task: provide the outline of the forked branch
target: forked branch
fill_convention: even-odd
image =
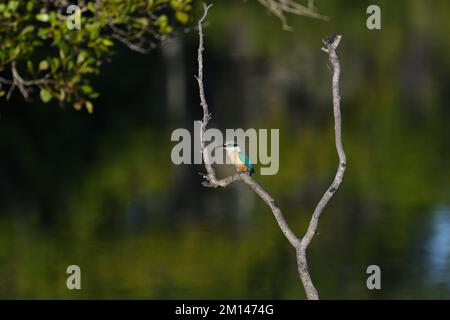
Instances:
[[[324,20],[328,20],[328,17],[325,16],[318,13],[314,5],[314,0],[308,0],[308,6],[302,5],[293,0],[258,0],[258,2],[264,6],[274,15],[279,18],[282,24],[284,30],[292,30],[287,21],[286,14],[292,14],[304,16]]]
[[[330,62],[333,69],[332,90],[333,96],[333,106],[335,125],[335,142],[340,161],[336,175],[334,180],[329,188],[322,197],[314,211],[304,238],[296,236],[290,228],[277,204],[270,194],[257,182],[249,175],[243,172],[239,172],[223,179],[217,179],[215,172],[209,157],[209,152],[205,143],[204,134],[208,123],[211,117],[205,95],[203,83],[203,64],[204,38],[202,25],[207,15],[211,5],[204,5],[204,14],[198,22],[199,41],[198,54],[198,73],[196,77],[199,88],[200,102],[203,112],[203,119],[201,120],[200,133],[201,150],[206,171],[206,174],[202,174],[205,180],[202,185],[209,187],[225,187],[239,180],[243,182],[261,198],[270,208],[282,232],[291,245],[295,248],[298,265],[298,271],[308,299],[318,299],[319,295],[310,277],[307,263],[306,250],[317,231],[318,222],[321,215],[328,202],[339,187],[342,181],[346,167],[346,158],[341,139],[341,123],[339,87],[340,67],[339,61],[336,51],[341,39],[341,35],[333,35],[323,40],[324,46],[323,50],[328,53]]]

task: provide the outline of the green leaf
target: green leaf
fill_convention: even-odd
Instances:
[[[59,67],[60,66],[60,62],[59,59],[54,57],[53,59],[52,57],[51,64],[51,71],[52,73],[56,72],[56,71]]]
[[[82,101],[76,101],[73,105],[74,109],[78,111],[82,109]]]
[[[36,19],[39,21],[43,22],[47,22],[49,19],[49,15],[45,13],[40,13],[36,15]]]
[[[13,12],[15,12],[17,9],[19,5],[19,1],[10,1],[8,5],[8,9]]]
[[[33,64],[31,60],[28,60],[27,63],[27,71],[32,74],[33,72],[34,74],[34,69]]]
[[[81,64],[84,60],[85,62],[85,60],[88,55],[86,51],[84,50],[80,52],[77,57],[77,61],[76,64]]]
[[[34,26],[30,25],[27,26],[21,31],[21,35],[25,35],[32,32],[33,30],[34,32]]]
[[[103,39],[102,42],[105,46],[112,46],[113,44],[113,42],[111,40],[107,39]]]
[[[93,99],[94,99],[98,98],[100,94],[97,92],[92,92],[90,95],[89,93],[89,97]]]
[[[66,95],[65,91],[61,89],[60,92],[59,99],[60,101],[64,101],[66,96]]]
[[[88,113],[92,114],[93,112],[93,106],[92,102],[91,102],[87,100],[86,99],[85,104],[86,108],[88,112]]]
[[[45,103],[49,102],[51,99],[52,98],[51,93],[50,91],[44,88],[42,90],[41,88],[40,94],[41,100]]]
[[[46,39],[48,37],[49,33],[49,28],[39,28],[38,33],[38,37],[43,38],[41,39]]]
[[[89,2],[87,6],[88,9],[93,13],[95,13],[96,12],[96,8],[94,4],[91,2]]]
[[[49,67],[49,65],[47,61],[46,60],[42,60],[39,64],[39,70],[47,70]]]
[[[81,88],[83,92],[83,93],[88,94],[92,92],[93,90],[91,86],[87,85],[83,85],[82,87],[81,85]]]
[[[32,11],[34,6],[33,1],[28,1],[26,7],[27,11]]]
[[[187,23],[189,19],[189,15],[186,13],[182,11],[177,11],[175,15],[176,18],[180,23],[185,24]]]

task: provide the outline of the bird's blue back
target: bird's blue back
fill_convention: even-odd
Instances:
[[[250,170],[254,171],[254,167],[250,160],[249,156],[242,152],[238,152],[238,154],[240,161],[246,165]]]

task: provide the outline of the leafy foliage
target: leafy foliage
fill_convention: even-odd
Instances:
[[[146,52],[172,33],[175,28],[185,24],[190,20],[191,0],[116,0],[78,1],[78,7],[70,7],[72,3],[66,0],[8,0],[0,4],[0,96],[9,99],[12,93],[18,88],[26,100],[38,89],[42,102],[58,101],[63,105],[69,104],[79,111],[84,108],[90,113],[94,108],[91,100],[97,98],[99,94],[91,85],[91,78],[99,73],[100,67],[114,53],[113,49],[117,42],[122,42],[131,49],[141,52]],[[80,22],[77,28],[76,21]]]

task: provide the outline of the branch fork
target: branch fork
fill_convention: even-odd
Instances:
[[[311,218],[305,235],[302,237],[297,236],[291,229],[286,221],[282,212],[270,194],[255,180],[249,174],[242,172],[238,172],[230,176],[220,180],[216,176],[215,171],[210,161],[208,152],[204,138],[204,134],[207,125],[211,117],[205,95],[203,84],[203,53],[204,49],[203,38],[203,30],[202,25],[212,5],[208,5],[204,4],[204,14],[198,22],[199,41],[198,54],[198,75],[195,77],[198,83],[200,99],[200,104],[203,110],[203,118],[201,122],[200,135],[201,147],[206,173],[200,173],[205,180],[202,186],[215,188],[220,187],[224,188],[236,181],[242,181],[264,201],[270,208],[277,222],[280,229],[291,245],[295,248],[298,266],[298,271],[300,279],[304,287],[307,298],[311,300],[315,300],[319,299],[319,294],[312,281],[309,272],[306,254],[307,249],[314,236],[317,234],[317,230],[319,219],[327,204],[339,187],[343,178],[347,164],[346,157],[343,147],[341,137],[341,124],[340,101],[339,87],[340,69],[340,65],[336,50],[343,36],[334,34],[323,40],[324,47],[321,49],[328,54],[333,71],[332,84],[333,110],[335,125],[335,140],[336,148],[339,158],[339,165],[334,179],[331,185],[323,195],[316,207]]]

